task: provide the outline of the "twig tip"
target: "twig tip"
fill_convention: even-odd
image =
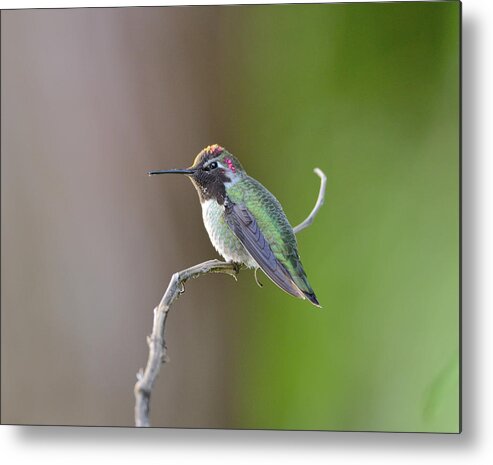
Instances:
[[[316,173],[324,182],[327,179],[325,174],[320,168],[316,167],[315,167],[313,171],[314,171],[315,175]]]

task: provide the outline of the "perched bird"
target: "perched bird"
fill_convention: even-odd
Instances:
[[[201,203],[204,224],[214,248],[227,260],[256,270],[259,268],[281,289],[298,298],[307,299],[313,304],[321,307],[308,281],[299,257],[295,235],[279,202],[265,187],[246,173],[238,159],[222,147],[216,144],[207,147],[198,154],[192,166],[186,169],[151,171],[149,175],[174,173],[187,175],[197,190]]]

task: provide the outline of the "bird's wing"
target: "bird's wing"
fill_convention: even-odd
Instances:
[[[291,276],[281,262],[277,259],[259,227],[254,217],[246,206],[228,202],[225,207],[225,215],[227,223],[234,233],[262,270],[275,284],[288,293],[296,297],[305,299],[305,295],[294,282]]]

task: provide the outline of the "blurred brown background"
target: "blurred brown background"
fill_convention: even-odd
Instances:
[[[145,364],[147,353],[145,338],[151,328],[153,307],[158,303],[172,272],[216,256],[203,230],[199,202],[187,179],[150,179],[145,174],[150,169],[189,166],[200,148],[216,141],[227,145],[227,136],[220,131],[221,115],[216,111],[222,96],[216,77],[221,71],[214,9],[164,8],[41,10],[2,12],[2,417],[2,423],[133,425],[133,386],[137,369]],[[227,379],[223,375],[232,361],[228,352],[230,332],[224,332],[228,309],[220,295],[227,296],[226,276],[214,276],[195,281],[174,309],[167,327],[170,362],[155,389],[152,407],[152,421],[182,426],[218,425],[228,414]],[[214,300],[213,304],[201,309],[204,297]]]

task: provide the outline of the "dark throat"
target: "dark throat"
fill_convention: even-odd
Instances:
[[[196,189],[199,195],[201,203],[205,201],[213,199],[217,201],[220,205],[224,204],[226,197],[226,191],[223,180],[219,178],[209,179],[203,180],[199,179],[195,178],[191,178]]]

